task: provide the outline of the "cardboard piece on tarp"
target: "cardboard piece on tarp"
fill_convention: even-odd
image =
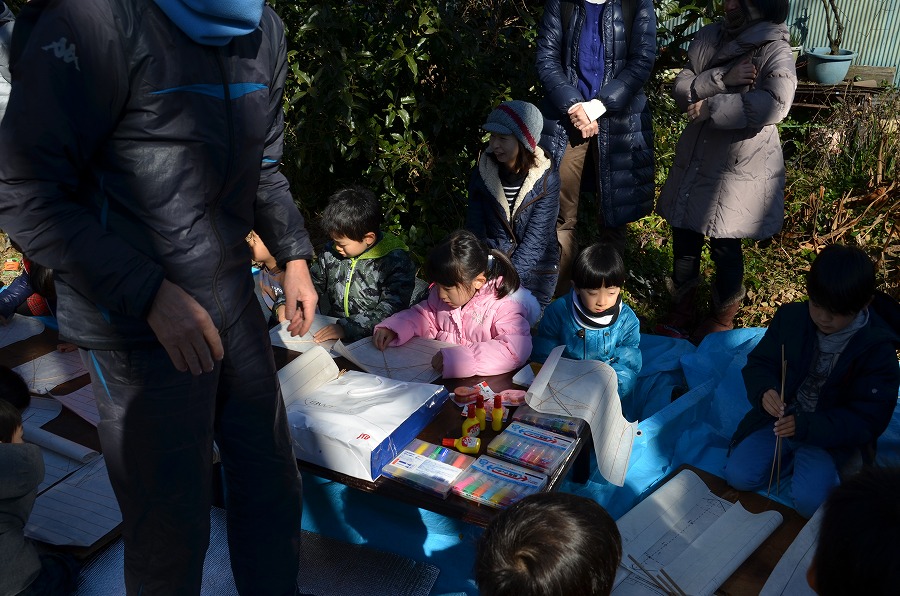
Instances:
[[[317,346],[291,362],[278,373],[286,407],[295,456],[299,459],[357,478],[372,481],[380,476],[382,468],[410,443],[435,416],[449,395],[442,385],[398,381],[375,375],[354,371],[340,372],[328,352]]]

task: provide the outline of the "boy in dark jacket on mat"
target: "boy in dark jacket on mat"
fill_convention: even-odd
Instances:
[[[875,292],[874,265],[863,250],[834,244],[824,249],[813,263],[807,277],[808,303],[785,304],[777,311],[763,338],[750,354],[743,375],[752,409],[742,420],[733,436],[730,456],[724,472],[728,483],[739,490],[765,489],[772,477],[777,437],[781,438],[781,472],[792,477],[791,497],[797,512],[810,518],[841,479],[874,461],[875,443],[891,419],[900,386],[900,369],[895,350],[899,337],[869,305]],[[782,361],[786,368],[782,403]]]

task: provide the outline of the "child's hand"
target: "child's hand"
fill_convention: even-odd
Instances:
[[[57,345],[57,351],[61,353],[68,353],[76,351],[78,349],[76,345],[66,342],[62,342]]]
[[[439,350],[432,358],[432,367],[439,372],[443,374],[443,358],[442,351]]]
[[[778,392],[773,389],[770,389],[765,392],[762,399],[762,404],[763,408],[767,413],[776,418],[782,418],[784,415],[784,405]]]
[[[286,309],[285,304],[279,304],[275,309],[275,313],[276,319],[279,323],[283,322],[287,320],[285,313]]]
[[[778,419],[775,423],[774,430],[775,435],[779,437],[786,438],[794,436],[796,428],[795,421],[795,416],[792,414]]]
[[[345,335],[343,328],[336,323],[327,325],[314,334],[313,338],[315,342],[319,343],[330,340],[342,339]]]
[[[390,329],[383,327],[375,329],[372,340],[375,347],[382,351],[397,337],[397,333]]]

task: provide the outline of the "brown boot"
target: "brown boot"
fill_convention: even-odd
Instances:
[[[712,287],[712,308],[710,313],[695,329],[690,338],[693,343],[698,344],[710,333],[734,329],[733,321],[746,294],[746,289],[742,286],[737,293],[725,300],[719,299],[716,289]]]
[[[666,285],[672,297],[672,304],[669,312],[655,328],[655,334],[681,339],[689,339],[690,331],[696,320],[696,307],[695,300],[700,280],[699,277],[683,284],[680,288],[676,288],[672,278],[666,278]]]

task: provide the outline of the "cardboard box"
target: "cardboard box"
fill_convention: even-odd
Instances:
[[[341,373],[328,353],[322,347],[316,347],[294,360],[279,372],[296,458],[357,478],[372,481],[380,476],[382,468],[407,446],[435,416],[449,395],[443,386],[423,383],[402,382],[371,374],[353,371]]]

